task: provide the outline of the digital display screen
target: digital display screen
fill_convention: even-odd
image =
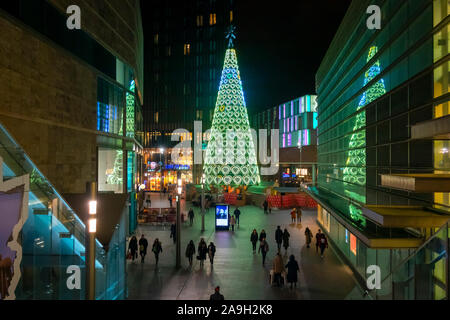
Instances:
[[[229,218],[228,220],[229,212],[229,206],[227,205],[217,205],[216,208],[216,227],[227,228],[229,227]]]

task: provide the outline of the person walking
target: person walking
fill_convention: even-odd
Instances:
[[[283,232],[280,227],[281,226],[277,226],[277,228],[275,232],[275,239],[277,244],[278,250],[278,252],[280,252],[281,246],[283,239]]]
[[[210,260],[211,265],[213,265],[215,253],[216,251],[216,247],[213,242],[210,242],[209,246],[208,247],[208,256]]]
[[[266,198],[263,204],[264,210],[264,214],[267,214],[268,212],[268,202]]]
[[[296,212],[295,210],[297,209],[293,208],[290,213],[291,217],[291,222],[294,223],[296,222]]]
[[[310,245],[312,241],[313,235],[311,231],[308,227],[306,227],[305,234],[307,248],[310,248]]]
[[[190,241],[187,246],[186,251],[186,257],[187,257],[189,261],[189,265],[192,266],[193,258],[194,253],[195,255],[195,245],[193,241],[194,240],[190,240]]]
[[[258,239],[258,234],[256,230],[257,229],[253,229],[252,233],[251,234],[250,240],[252,244],[253,250],[253,254],[257,253],[256,252],[256,246]]]
[[[200,260],[200,267],[203,267],[204,265],[204,260],[206,260],[206,256],[208,251],[207,245],[203,237],[201,239],[198,246],[198,251],[197,249],[198,254],[197,259]]]
[[[171,209],[172,207],[172,195],[170,194],[169,193],[168,200],[170,204]]]
[[[287,282],[290,283],[290,287],[291,289],[296,286],[298,279],[297,273],[299,272],[299,267],[297,262],[295,259],[294,255],[291,255],[289,259],[289,262],[286,264],[285,268],[287,268]]]
[[[241,213],[238,207],[236,207],[235,211],[234,209],[234,215],[237,223],[239,226],[240,219],[240,215]]]
[[[146,199],[147,208],[151,208],[151,195],[152,194],[148,193],[147,192]]]
[[[269,250],[269,246],[265,238],[263,238],[260,243],[259,250],[258,248],[258,253],[261,252],[262,256],[262,264],[264,267],[266,258],[267,253]]]
[[[236,219],[234,215],[232,215],[230,219],[230,224],[232,228],[233,233],[234,232],[234,228],[236,223]]]
[[[328,242],[326,237],[325,234],[321,233],[323,234],[321,235],[319,244],[320,250],[321,258],[323,258],[323,256],[325,248],[328,248]]]
[[[283,260],[279,252],[278,252],[275,257],[273,263],[273,281],[278,285],[276,286],[281,286],[281,280],[282,274],[284,271],[284,267]]]
[[[285,252],[287,255],[287,250],[289,246],[289,242],[290,234],[286,228],[285,227],[282,237],[283,243],[283,247],[285,248]]]
[[[318,229],[318,231],[315,236],[316,240],[316,252],[318,252],[320,240],[322,234],[320,229]]]
[[[297,218],[297,222],[300,223],[301,223],[302,213],[301,207],[298,207],[296,210]]]
[[[174,245],[176,242],[176,225],[174,222],[171,226],[170,232],[171,230],[170,237],[171,239],[172,237]]]
[[[215,289],[215,293],[211,295],[210,296],[210,300],[213,301],[220,300],[224,300],[224,296],[220,293],[220,288],[218,285]]]
[[[194,217],[194,213],[193,208],[190,208],[189,213],[188,211],[188,215],[190,222],[190,226],[194,225],[193,224]]]
[[[262,240],[267,238],[267,237],[266,233],[264,229],[262,229],[260,234],[259,237],[259,241],[261,242]]]
[[[159,257],[159,253],[163,251],[162,249],[162,245],[158,238],[156,238],[153,244],[152,249],[153,252],[155,256],[156,264],[157,265],[158,265]]]
[[[138,242],[136,236],[132,236],[131,240],[129,241],[129,245],[128,249],[132,257],[132,261],[134,261],[138,254],[137,255],[138,247]]]
[[[148,242],[143,233],[139,241],[139,248],[141,259],[141,263],[144,263],[144,260],[147,253]]]

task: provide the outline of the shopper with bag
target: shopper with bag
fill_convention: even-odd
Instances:
[[[252,244],[253,250],[254,255],[256,252],[256,246],[258,239],[258,234],[256,230],[257,229],[253,229],[252,233],[251,234],[250,240]]]
[[[284,267],[283,260],[280,253],[278,252],[275,257],[273,262],[273,266],[274,282],[278,285],[276,286],[281,286],[282,284],[282,274],[284,271]]]

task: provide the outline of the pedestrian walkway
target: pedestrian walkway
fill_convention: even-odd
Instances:
[[[148,226],[140,226],[136,232],[139,238],[143,232],[149,241],[149,253],[144,264],[137,262],[127,262],[129,299],[170,299],[207,300],[214,290],[215,286],[219,285],[226,299],[258,300],[271,299],[345,299],[354,289],[356,284],[349,267],[343,264],[330,249],[327,249],[323,260],[312,245],[308,250],[305,244],[304,230],[307,225],[315,235],[318,227],[315,221],[316,210],[303,210],[302,224],[291,224],[289,210],[272,211],[271,215],[264,215],[262,208],[251,206],[241,207],[240,227],[233,231],[215,231],[213,208],[205,216],[205,232],[201,233],[201,216],[199,208],[194,208],[195,214],[194,224],[191,228],[186,221],[181,228],[181,244],[182,266],[180,270],[175,270],[175,245],[170,237],[170,228],[156,230]],[[296,289],[272,287],[269,283],[269,273],[277,248],[274,237],[277,224],[283,229],[287,227],[291,235],[289,252],[281,251],[286,262],[290,254],[294,254],[300,266],[299,282]],[[212,240],[217,247],[213,268],[207,259],[202,271],[194,255],[194,263],[191,269],[184,254],[188,240],[194,240],[196,248],[201,237],[204,237],[208,245]],[[265,228],[270,248],[265,267],[262,266],[261,254],[253,254],[250,235],[254,227],[259,232]],[[150,248],[156,236],[162,242],[163,250],[160,256],[159,266],[155,268],[155,258]],[[159,194],[154,194],[152,198],[152,207],[157,205]],[[188,201],[181,209],[187,211],[191,207]],[[231,212],[235,207],[231,206]]]

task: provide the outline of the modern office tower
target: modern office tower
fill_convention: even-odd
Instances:
[[[13,279],[7,275],[0,278],[10,280],[6,286],[1,285],[0,299],[84,299],[86,291],[84,282],[80,289],[67,286],[68,272],[77,272],[71,266],[79,267],[84,281],[86,268],[89,188],[90,182],[97,182],[96,267],[96,299],[117,299],[125,297],[126,289],[124,264],[125,238],[136,227],[136,211],[135,194],[140,172],[140,154],[142,150],[143,56],[143,36],[139,1],[107,1],[19,0],[0,2],[0,114],[1,132],[0,136],[3,183],[0,236],[0,260],[12,266]],[[68,20],[79,8],[81,29],[70,29]],[[12,219],[9,231],[3,228],[7,219]],[[14,192],[7,196],[10,187]]]
[[[449,2],[440,0],[376,1],[353,1],[316,75],[316,83],[318,98],[318,183],[307,191],[319,202],[318,220],[328,237],[355,272],[365,288],[369,266],[378,266],[381,271],[381,288],[369,290],[369,296],[378,299],[448,299],[448,267],[450,195],[448,140],[450,130],[449,101]],[[366,22],[370,15],[365,12],[370,5],[378,5],[381,9],[381,29],[369,29]]]
[[[183,1],[176,5],[169,1],[155,0],[147,0],[142,2],[143,13],[151,22],[145,25],[146,39],[145,69],[146,75],[144,118],[145,131],[144,144],[147,152],[146,157],[147,187],[152,186],[151,190],[159,190],[162,185],[167,186],[176,172],[165,165],[172,165],[170,153],[172,148],[178,143],[174,138],[179,139],[181,135],[174,135],[173,130],[183,128],[191,132],[187,139],[192,139],[194,121],[201,121],[203,132],[211,127],[226,45],[225,32],[235,18],[234,0],[191,0]],[[193,165],[193,153],[186,149],[183,153],[183,165],[189,165],[189,170],[183,170],[183,181],[200,183],[202,164]],[[160,166],[159,147],[165,147]],[[158,165],[155,171],[149,167],[154,164]]]

